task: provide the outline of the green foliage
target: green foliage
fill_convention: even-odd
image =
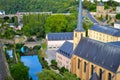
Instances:
[[[44,69],[41,73],[38,73],[38,76],[39,80],[62,80],[60,75],[51,70]]]
[[[11,0],[13,1],[7,0],[0,0],[0,9],[4,10],[4,12],[5,10],[7,14],[10,13],[10,14],[12,13],[16,13],[17,11],[24,12],[28,12],[26,11],[30,12],[34,12],[37,11],[37,12],[41,11],[42,12],[47,12],[45,11],[49,12],[47,11],[58,12],[70,12],[75,11],[77,6],[75,5],[78,5],[78,1],[74,0],[68,0],[70,1],[66,0]],[[72,11],[71,9],[72,7]]]
[[[62,75],[64,72],[68,72],[68,69],[64,68],[66,67],[61,67],[59,70]]]
[[[76,75],[69,72],[64,72],[64,74],[62,75],[64,75],[62,80],[80,80],[80,78],[76,78],[78,77]]]
[[[45,31],[44,33],[45,29],[44,31],[45,27],[44,29],[46,18],[48,15],[46,14],[38,14],[36,15],[24,15],[23,18],[23,23],[24,27],[23,28],[24,34],[28,36],[28,37],[31,36],[44,37],[45,35]]]
[[[91,11],[96,11],[96,4],[94,4],[87,0],[84,0],[83,3],[83,7],[88,10]]]
[[[57,66],[57,64],[56,60],[51,60],[51,65]]]
[[[14,18],[14,24],[17,28],[18,24],[18,17],[16,15]]]
[[[4,20],[6,23],[9,19],[9,17],[7,16],[6,17],[5,15]]]
[[[46,56],[44,52],[40,49],[38,52],[38,57],[40,62],[42,66],[42,68],[47,69],[49,69],[48,62],[43,58]]]
[[[116,19],[120,20],[120,14],[117,14],[116,17]]]
[[[46,21],[45,27],[45,31],[46,33],[53,32],[70,32],[74,30],[76,26],[77,20],[76,16],[73,14],[71,15],[53,15],[48,17]]]
[[[25,65],[24,67],[23,63],[19,63],[15,64],[10,68],[11,74],[14,79],[15,80],[19,80],[17,79],[22,80],[29,80],[29,75],[28,70],[29,70]]]
[[[66,72],[62,75],[58,74],[55,72],[51,70],[44,69],[41,73],[38,73],[38,76],[39,80],[81,80],[75,76],[77,75],[75,75],[69,72]]]

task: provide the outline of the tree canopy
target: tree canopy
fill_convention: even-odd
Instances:
[[[15,64],[10,68],[12,77],[15,79],[13,80],[29,80],[29,75],[28,70],[29,70],[26,66],[25,67],[23,63],[18,63],[16,64]]]
[[[38,73],[38,76],[39,80],[42,80],[40,79],[45,80],[80,80],[80,79],[76,77],[77,76],[69,72],[66,72],[62,75],[56,73],[55,71],[45,69],[40,73]]]

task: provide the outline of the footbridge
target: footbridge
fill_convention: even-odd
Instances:
[[[36,46],[40,46],[41,45],[40,41],[37,41],[33,42],[24,42],[24,46],[27,46],[28,48],[32,48]]]

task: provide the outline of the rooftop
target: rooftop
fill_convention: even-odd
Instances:
[[[120,41],[117,41],[113,42],[108,42],[108,44],[109,44],[120,47]]]
[[[115,73],[117,70],[120,64],[120,47],[116,46],[101,42],[91,39],[87,38],[82,38],[74,51],[74,54],[91,62],[102,67],[111,71]]]
[[[73,40],[73,32],[64,32],[62,33],[48,33],[47,38],[48,36],[48,40]]]
[[[103,26],[96,24],[98,25],[93,25],[93,27],[89,29],[92,30],[96,31],[107,34],[114,36],[120,36],[120,29],[118,29],[111,27],[107,26]]]
[[[71,58],[72,57],[73,49],[73,43],[67,41],[65,42],[64,43],[57,51],[59,53],[64,56],[68,58]]]

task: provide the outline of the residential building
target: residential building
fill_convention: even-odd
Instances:
[[[116,8],[116,12],[117,14],[120,13],[120,6],[117,6]]]
[[[115,22],[114,24],[114,28],[120,29],[120,22]]]
[[[47,48],[52,50],[56,50],[60,48],[61,46],[61,44],[62,46],[65,41],[73,42],[73,32],[64,32],[62,33],[48,33],[46,36],[47,44]]]
[[[57,51],[56,54],[56,60],[58,67],[61,67],[59,68],[64,67],[70,71],[71,69],[71,59],[73,51],[73,43],[67,41],[65,42],[64,43]]]

